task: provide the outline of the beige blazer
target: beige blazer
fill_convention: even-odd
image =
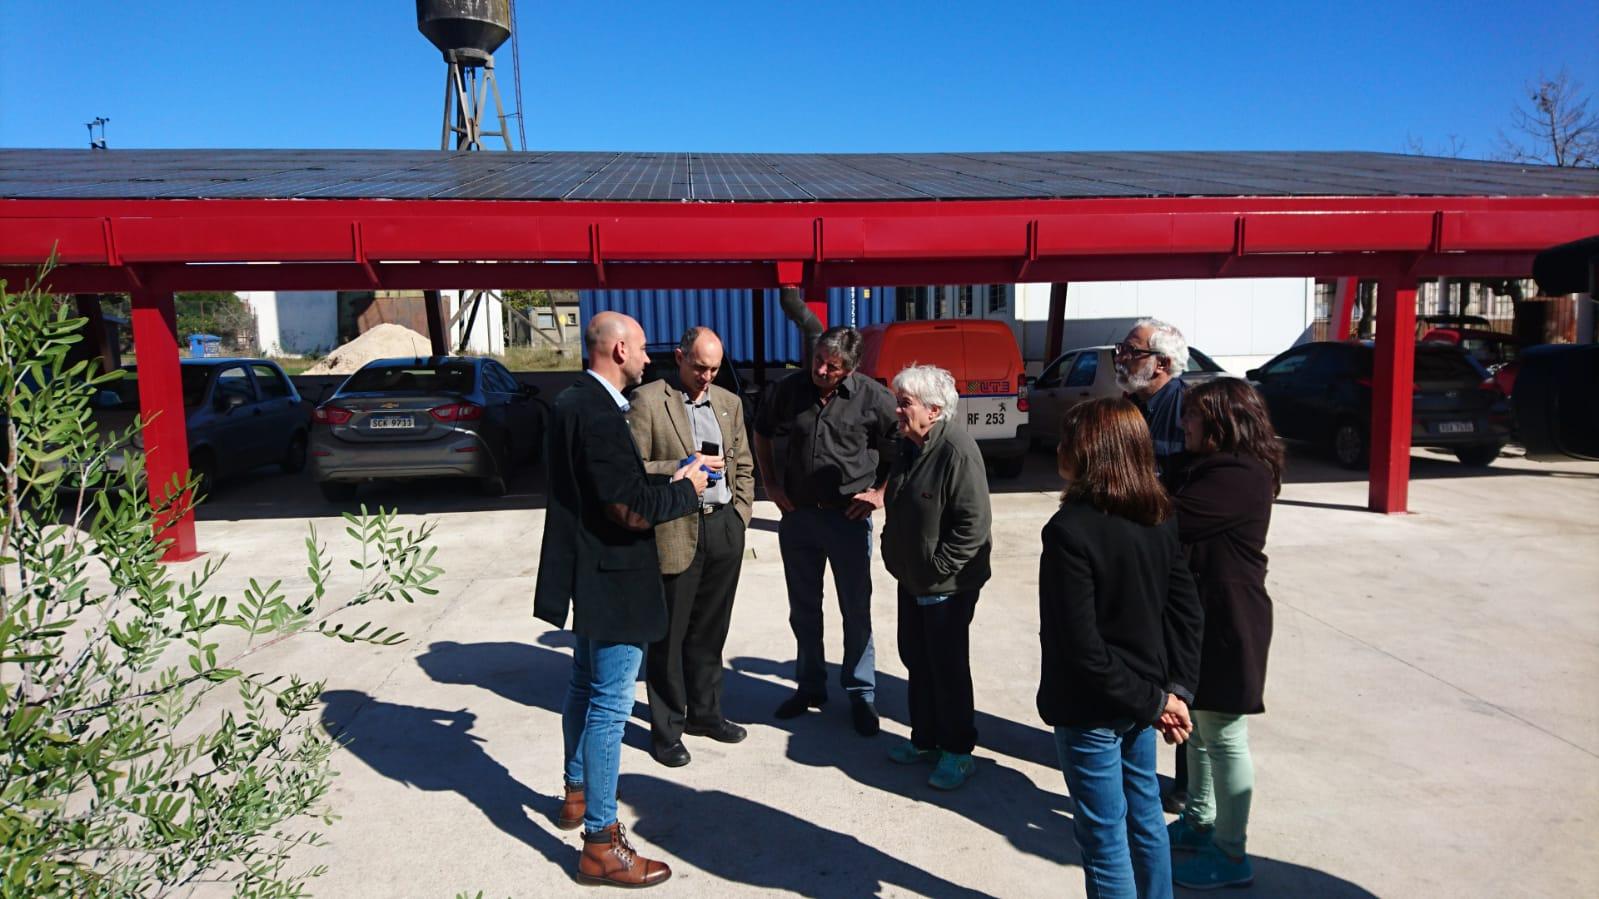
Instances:
[[[692,430],[681,391],[663,379],[642,385],[630,396],[631,408],[626,417],[647,473],[669,475],[676,471],[680,462],[699,447],[692,440]],[[712,384],[709,389],[710,402],[722,430],[721,444],[727,465],[725,476],[731,488],[732,503],[746,527],[750,521],[754,494],[754,462],[746,431],[742,402],[733,393]],[[689,567],[696,551],[699,525],[694,514],[660,524],[655,529],[662,574],[677,575]]]

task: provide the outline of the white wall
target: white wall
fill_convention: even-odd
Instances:
[[[491,291],[484,296],[473,323],[468,348],[474,353],[495,354],[503,353],[505,345],[504,320],[499,293]],[[470,291],[441,291],[447,320],[460,314],[450,332],[449,346],[452,352],[460,345],[461,339],[466,332],[468,318],[471,314],[469,301]]]
[[[1243,373],[1307,337],[1314,318],[1314,280],[1302,278],[1076,282],[1068,286],[1062,349],[1113,343],[1121,339],[1137,318],[1157,317],[1177,327],[1191,343],[1229,371]],[[1014,307],[1020,328],[1018,338],[1028,363],[1045,364],[1050,284],[1017,284]]]
[[[333,291],[275,292],[267,291],[246,291],[237,293],[256,315],[259,341],[262,352],[268,355],[298,355],[324,353],[337,344],[337,294]]]

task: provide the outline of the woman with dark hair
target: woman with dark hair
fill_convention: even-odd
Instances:
[[[1264,549],[1273,501],[1280,489],[1284,455],[1260,396],[1247,382],[1226,377],[1188,390],[1182,421],[1191,464],[1175,498],[1181,540],[1197,584],[1205,615],[1198,690],[1193,705],[1194,734],[1188,743],[1189,801],[1184,812],[1168,829],[1173,849],[1200,853],[1173,869],[1176,884],[1196,889],[1247,886],[1254,876],[1244,848],[1254,779],[1245,716],[1263,713],[1263,692],[1272,627],[1272,604],[1265,587],[1266,561]]]
[[[1060,762],[1075,806],[1073,825],[1090,897],[1168,897],[1172,895],[1171,860],[1155,769],[1155,730],[1161,730],[1168,742],[1182,742],[1191,729],[1187,705],[1198,675],[1202,614],[1192,578],[1182,557],[1171,502],[1158,480],[1149,430],[1137,408],[1124,399],[1101,399],[1076,406],[1064,416],[1057,463],[1066,484],[1060,508],[1044,528],[1039,580],[1042,669],[1037,705],[1044,721],[1054,727]]]

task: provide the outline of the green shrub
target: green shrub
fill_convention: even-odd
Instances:
[[[228,885],[240,896],[298,896],[321,869],[295,869],[294,851],[321,842],[315,826],[333,819],[327,800],[333,743],[318,726],[315,708],[324,684],[294,674],[257,670],[263,648],[292,638],[389,645],[403,636],[368,623],[346,621],[342,612],[374,602],[410,602],[435,593],[431,524],[407,531],[388,512],[347,516],[347,532],[360,544],[355,591],[338,599],[330,595],[332,562],[313,528],[305,541],[309,590],[291,600],[274,576],[251,579],[240,597],[216,595],[206,587],[223,563],[215,558],[179,577],[159,561],[163,547],[151,536],[156,517],[185,511],[177,502],[152,512],[134,455],[122,470],[110,473],[89,413],[92,394],[111,378],[65,360],[81,326],[64,302],[33,290],[10,295],[0,281],[0,394],[4,402],[3,522],[0,537],[0,896],[157,896],[207,883]]]

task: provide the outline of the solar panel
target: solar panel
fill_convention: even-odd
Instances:
[[[0,198],[347,198],[706,202],[840,201],[1191,196],[1599,196],[1599,171],[1381,153],[1272,151],[918,153],[914,154],[768,154],[570,152],[459,152],[415,150],[0,150]]]

